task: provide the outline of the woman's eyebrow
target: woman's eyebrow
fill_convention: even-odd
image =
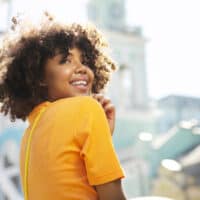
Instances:
[[[61,59],[67,59],[72,56],[72,53],[68,52],[69,53],[62,53],[61,55]]]

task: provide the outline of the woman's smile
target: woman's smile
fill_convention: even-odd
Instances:
[[[57,55],[52,58],[48,59],[46,64],[45,67],[45,83],[47,84],[48,90],[48,98],[53,101],[62,98],[77,96],[90,95],[94,78],[94,74],[92,70],[87,66],[82,63],[82,52],[77,48],[73,48],[69,50],[69,55],[67,58],[66,62],[61,62],[62,58],[61,54]]]

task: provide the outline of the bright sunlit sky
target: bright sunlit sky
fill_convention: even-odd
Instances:
[[[200,17],[200,0],[127,0],[127,6],[128,10],[127,15],[127,19],[129,24],[141,25],[143,27],[144,35],[150,40],[147,45],[147,57],[146,59],[148,75],[149,91],[150,95],[154,97],[160,97],[171,93],[189,95],[200,97],[200,92],[199,88],[200,82],[200,25],[199,21]]]
[[[146,55],[147,77],[149,93],[152,98],[159,98],[171,94],[180,94],[200,97],[200,91],[199,87],[200,83],[200,69],[200,21],[199,23],[200,15],[200,0],[126,0],[127,4],[127,23],[132,26],[137,25],[141,26],[143,29],[143,34],[148,40],[146,47]],[[14,14],[19,11],[29,11],[34,16],[38,15],[45,8],[56,14],[58,18],[66,17],[66,12],[68,17],[68,21],[87,21],[87,19],[85,7],[87,0],[75,0],[71,1],[63,0],[36,0],[32,1],[22,0],[13,0],[13,4],[12,9]],[[6,18],[6,6],[0,8],[1,12],[0,17],[0,22]],[[69,2],[68,7],[66,2]]]

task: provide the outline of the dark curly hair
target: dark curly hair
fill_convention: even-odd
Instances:
[[[95,78],[92,88],[92,93],[97,93],[104,89],[109,79],[111,71],[117,67],[114,63],[104,52],[104,47],[108,47],[106,43],[99,32],[92,25],[85,26],[78,24],[65,25],[58,22],[46,12],[45,16],[39,25],[29,24],[24,20],[20,22],[17,18],[12,18],[13,24],[12,31],[5,36],[0,51],[0,92],[1,112],[5,115],[9,114],[12,121],[18,118],[24,120],[25,120],[34,107],[40,103],[47,100],[47,88],[41,84],[44,76],[44,65],[48,58],[53,58],[57,53],[67,57],[71,48],[76,47],[82,51],[83,57],[83,62],[92,69]]]

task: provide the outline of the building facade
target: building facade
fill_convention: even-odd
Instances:
[[[200,114],[199,116],[200,110],[200,99],[195,97],[184,96],[176,95],[170,95],[160,99],[158,102],[158,108],[161,112],[162,114],[159,120],[158,125],[158,132],[162,133],[167,131],[172,127],[178,123],[182,121],[186,121],[194,119],[195,120],[200,120]]]
[[[147,143],[140,141],[139,137],[140,133],[145,132],[155,133],[155,123],[158,116],[156,109],[152,108],[149,102],[147,83],[147,76],[145,58],[145,48],[147,40],[143,35],[141,27],[128,27],[126,24],[125,0],[92,0],[88,2],[88,19],[92,22],[100,29],[107,40],[110,48],[110,55],[118,65],[119,68],[113,75],[106,94],[112,99],[117,111],[117,118],[114,136],[114,143],[121,162],[126,174],[126,177],[123,181],[125,191],[128,198],[139,196],[148,195],[150,190],[148,150],[149,146]]]
[[[114,102],[118,109],[127,110],[142,109],[146,109],[148,106],[148,95],[146,75],[145,54],[145,48],[146,40],[143,35],[140,27],[129,27],[126,25],[125,4],[125,0],[92,0],[88,2],[88,16],[89,20],[93,22],[96,26],[100,28],[108,41],[111,50],[111,54],[112,58],[116,61],[119,67],[119,70],[113,74],[112,80],[109,88],[108,93],[111,98]]]

